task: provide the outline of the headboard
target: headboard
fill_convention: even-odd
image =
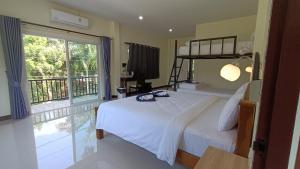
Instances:
[[[249,101],[249,93],[250,88],[248,85],[248,88],[244,98],[245,99],[240,102],[240,110],[238,116],[238,129],[236,145],[235,154],[248,158],[249,151],[251,146],[252,137],[254,124],[254,117],[256,108],[256,104],[253,102]]]

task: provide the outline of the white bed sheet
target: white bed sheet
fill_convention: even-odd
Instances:
[[[191,109],[195,110],[194,106],[201,106],[199,107],[207,106],[195,120],[188,124],[184,131],[182,139],[181,143],[182,149],[196,155],[202,155],[203,148],[209,145],[223,145],[217,139],[216,143],[209,144],[210,140],[215,138],[210,134],[208,138],[197,135],[203,133],[206,128],[200,125],[204,124],[201,119],[206,116],[207,112],[213,111],[218,113],[208,113],[209,114],[213,114],[213,116],[208,116],[206,120],[219,120],[216,114],[221,112],[222,102],[223,98],[210,94],[202,94],[198,92],[189,92],[185,91],[177,92],[173,92],[169,91],[170,97],[168,98],[157,98],[157,102],[137,102],[134,97],[130,97],[114,101],[102,103],[98,111],[96,129],[103,129],[108,132],[118,136],[147,150],[157,155],[159,151],[159,146],[164,135],[164,130],[166,127],[166,123],[173,117],[187,110]],[[213,98],[217,98],[208,105],[202,105],[207,103],[206,101]],[[228,134],[228,139],[232,136],[232,140],[233,142],[236,136]],[[203,132],[200,133],[196,133],[198,126]],[[195,143],[199,141],[203,143],[203,147]],[[218,103],[216,108],[209,108],[216,103]],[[224,150],[232,150],[225,146],[224,146]],[[208,121],[206,121],[206,124],[214,125]],[[229,145],[227,141],[224,145]],[[214,127],[218,127],[216,123]],[[214,117],[216,119],[209,119]],[[215,134],[212,131],[211,134]]]
[[[232,96],[235,92],[235,90],[227,89],[218,88],[207,85],[200,85],[195,89],[188,89],[179,87],[179,89],[177,89],[177,91],[190,92],[194,93],[197,92],[201,94],[210,95],[215,95],[215,96],[228,98]]]
[[[224,150],[228,152],[233,152],[235,149],[236,143],[237,129],[221,132],[217,130],[217,126],[220,114],[222,110],[228,99],[226,98],[221,98],[217,101],[203,112],[202,111],[201,115],[190,123],[185,130],[179,147],[183,150],[194,155],[201,157],[205,151],[208,146],[212,146]]]
[[[156,153],[162,137],[163,135],[163,130],[169,120],[177,114],[182,112],[186,110],[199,102],[204,101],[211,97],[208,95],[206,96],[195,93],[181,92],[174,92],[168,91],[170,97],[166,98],[157,98],[157,101],[153,102],[137,102],[135,96],[113,101],[107,102],[101,104],[98,110],[96,129],[103,129],[128,141],[138,145],[144,148],[153,153]]]

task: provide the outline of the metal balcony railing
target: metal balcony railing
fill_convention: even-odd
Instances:
[[[34,79],[28,80],[29,86],[29,91],[31,100],[31,104],[36,104],[49,101],[62,100],[64,100],[69,99],[68,84],[68,78],[66,77],[61,77],[57,78],[39,79]],[[72,77],[71,80],[72,96],[73,98],[82,96],[91,95],[96,95],[98,92],[98,80],[97,76],[91,76],[83,77],[85,76],[82,76],[78,77]]]

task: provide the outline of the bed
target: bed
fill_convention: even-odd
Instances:
[[[111,133],[125,140],[135,144],[155,154],[157,158],[165,161],[172,165],[176,161],[190,168],[192,168],[208,146],[213,146],[231,152],[243,154],[249,145],[249,138],[251,134],[248,133],[249,127],[245,128],[246,121],[241,122],[237,128],[224,132],[219,132],[216,127],[218,122],[218,118],[222,110],[228,99],[228,96],[217,95],[213,93],[204,93],[185,91],[168,91],[170,97],[164,98],[157,98],[157,102],[144,102],[146,103],[137,102],[134,96],[123,99],[108,102],[101,104],[97,112],[97,138],[102,139],[104,135],[103,131]],[[243,116],[247,116],[251,117],[253,112],[253,107],[246,107],[241,104],[241,109],[246,108],[250,113],[243,113]]]

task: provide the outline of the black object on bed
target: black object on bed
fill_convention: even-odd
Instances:
[[[143,93],[145,94],[140,94],[136,96],[136,100],[140,102],[151,102],[156,101],[156,100],[153,94],[151,93]]]
[[[170,97],[168,93],[167,92],[163,90],[158,90],[160,91],[156,91],[152,92],[155,98],[156,97]]]
[[[137,101],[142,102],[151,102],[156,101],[155,97],[170,97],[168,93],[166,92],[168,91],[160,90],[159,91],[155,91],[147,93],[137,95],[136,98]]]

